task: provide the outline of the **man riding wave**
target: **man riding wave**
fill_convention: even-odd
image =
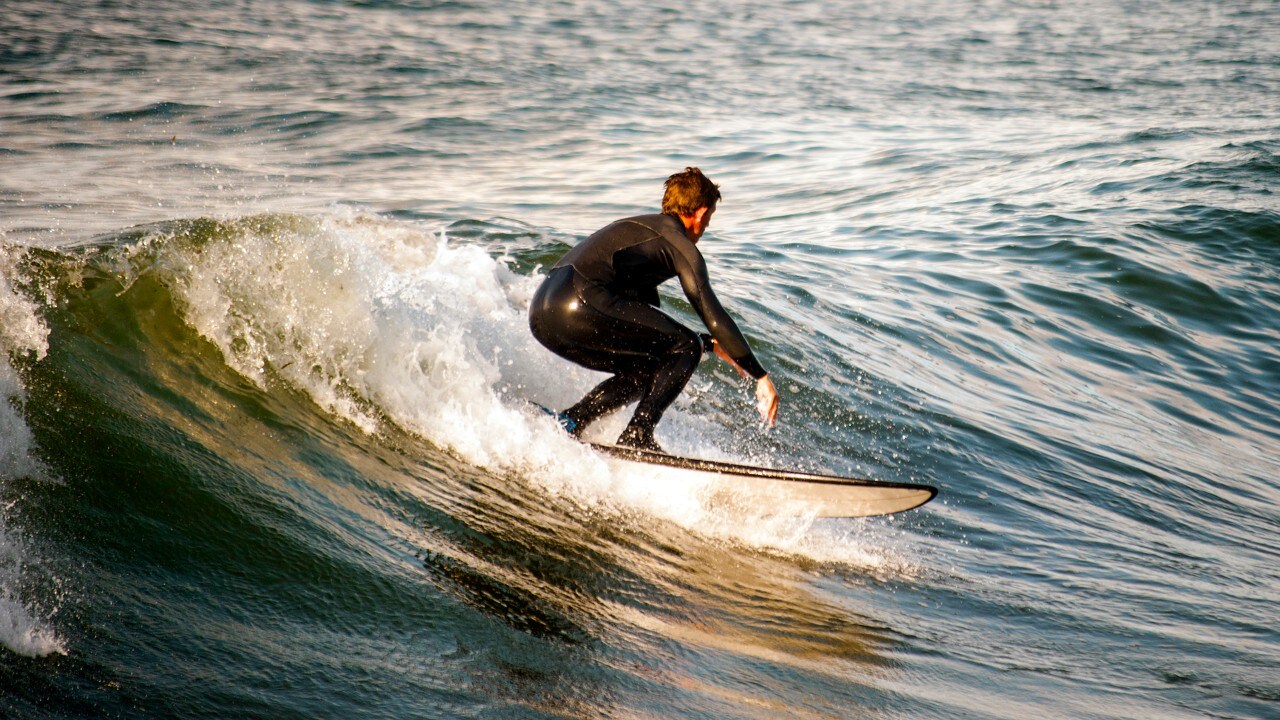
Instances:
[[[721,197],[718,187],[694,166],[665,180],[662,213],[621,219],[594,233],[563,256],[549,272],[533,298],[528,316],[533,337],[557,355],[590,369],[612,374],[559,416],[569,432],[578,437],[591,422],[632,402],[639,402],[631,420],[618,439],[618,444],[662,453],[653,433],[662,415],[685,386],[705,351],[710,351],[756,381],[757,406],[766,423],[773,425],[779,402],[777,391],[737,326],[712,291],[705,261],[697,247]],[[657,285],[677,276],[686,296],[710,333],[701,336],[661,311]]]

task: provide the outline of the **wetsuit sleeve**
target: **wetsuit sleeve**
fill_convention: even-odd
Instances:
[[[686,296],[701,318],[711,334],[726,352],[731,357],[749,374],[757,380],[768,374],[757,360],[737,325],[725,310],[712,290],[705,261],[691,244],[686,252],[675,251],[675,267]]]

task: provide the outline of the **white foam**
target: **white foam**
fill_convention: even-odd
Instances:
[[[480,247],[450,242],[443,233],[348,213],[320,219],[273,223],[269,233],[257,222],[233,222],[236,232],[198,247],[176,250],[156,262],[171,282],[188,323],[222,350],[230,366],[262,385],[274,376],[309,394],[320,406],[374,433],[382,416],[477,465],[518,474],[547,492],[572,498],[576,502],[626,513],[640,511],[734,542],[861,564],[879,564],[884,560],[850,548],[846,529],[835,535],[817,529],[811,516],[723,502],[724,492],[687,482],[679,473],[608,461],[567,437],[550,419],[532,410],[527,401],[563,407],[603,377],[554,357],[534,341],[527,328],[527,304],[541,277],[520,276]],[[689,452],[708,423],[675,407],[659,432],[675,433],[671,449]],[[614,437],[621,427],[605,424],[602,431]]]
[[[28,354],[42,360],[48,352],[48,329],[41,319],[36,305],[16,290],[12,281],[22,251],[0,244],[0,487],[22,477],[44,477],[43,469],[32,453],[34,446],[33,435],[16,407],[25,399],[25,390],[17,373],[9,361],[10,357]],[[25,569],[31,562],[29,555],[10,529],[9,506],[0,510],[0,645],[22,655],[37,656],[64,651],[61,641],[45,622],[19,599]]]
[[[32,657],[66,652],[64,643],[44,619],[20,600],[19,594],[24,568],[31,562],[22,543],[8,532],[2,519],[0,519],[0,645],[17,654]]]

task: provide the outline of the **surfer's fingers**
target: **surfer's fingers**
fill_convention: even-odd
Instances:
[[[768,407],[761,407],[759,410],[767,428],[771,428],[775,426],[776,412],[777,408],[776,404],[773,404]]]
[[[779,396],[771,380],[766,375],[757,382],[756,391],[757,408],[768,427],[774,426],[779,403]]]

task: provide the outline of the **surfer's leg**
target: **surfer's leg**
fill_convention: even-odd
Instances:
[[[559,356],[588,368],[613,374],[564,413],[576,423],[579,435],[590,422],[631,402],[639,402],[635,415],[618,442],[658,450],[652,434],[664,411],[680,393],[702,356],[702,340],[693,332],[654,307],[637,300],[609,295],[597,297],[575,287],[572,267],[555,268],[535,294],[530,310],[530,327],[536,339]]]
[[[564,411],[565,415],[577,424],[572,434],[579,436],[588,424],[628,404],[640,400],[646,385],[644,377],[636,374],[623,372],[613,376],[600,383],[577,403]]]
[[[632,419],[618,440],[618,444],[663,452],[652,435],[663,414],[679,395],[697,367],[702,355],[702,340],[687,330],[687,336],[679,338],[660,360],[661,364],[645,388]]]
[[[619,438],[617,443],[661,452],[653,436],[654,430],[666,409],[674,402],[692,375],[702,356],[702,340],[691,331],[673,323],[678,330],[656,336],[652,327],[634,326],[626,337],[615,338],[616,348],[631,352],[603,351],[588,352],[582,348],[576,348],[564,355],[585,366],[617,373],[601,383],[563,414],[577,423],[575,435],[579,436],[588,424],[634,401],[639,403],[627,428]],[[653,355],[634,355],[641,342]]]

